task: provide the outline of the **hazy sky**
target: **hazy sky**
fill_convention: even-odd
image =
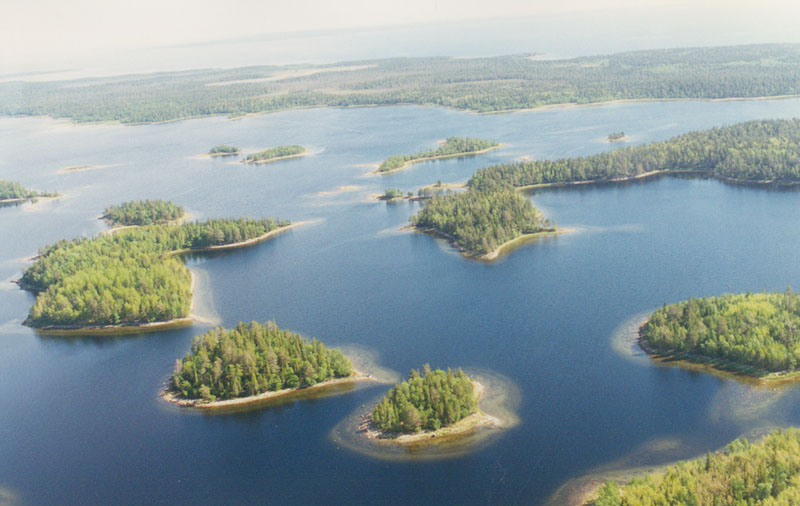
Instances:
[[[791,0],[437,0],[173,0],[2,0],[3,9],[0,18],[0,57],[5,73],[39,62],[70,64],[75,58],[85,59],[122,49],[163,46],[267,33],[404,24],[459,19],[518,17],[580,10],[651,6],[702,7],[706,14],[723,17],[736,14],[740,17],[751,10],[754,14],[754,23],[795,22],[800,18],[800,1]]]

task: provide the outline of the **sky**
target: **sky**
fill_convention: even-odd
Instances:
[[[563,13],[647,7],[685,9],[689,18],[695,10],[700,18],[730,19],[735,23],[761,24],[766,34],[771,32],[770,23],[776,23],[775,33],[795,31],[794,26],[800,17],[800,2],[793,0],[463,0],[224,0],[3,0],[0,29],[0,75],[44,65],[70,67],[77,61],[85,62],[124,50],[170,46],[267,34],[443,22],[441,21],[532,17]]]

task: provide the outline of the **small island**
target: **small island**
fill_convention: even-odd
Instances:
[[[223,144],[214,147],[209,150],[208,155],[213,157],[222,156],[231,156],[239,154],[241,151],[239,147]]]
[[[406,193],[399,189],[394,189],[390,188],[386,189],[384,193],[376,196],[376,199],[385,201],[390,202],[407,199],[406,200],[414,199],[414,193],[410,191]]]
[[[403,170],[413,164],[428,160],[475,155],[481,154],[499,148],[501,145],[495,141],[477,138],[448,137],[437,149],[419,152],[408,155],[400,155],[392,156],[380,164],[375,173],[382,174],[387,174]]]
[[[296,145],[286,145],[284,146],[278,146],[254,153],[250,154],[242,160],[242,163],[251,164],[262,164],[304,156],[309,152],[302,146]]]
[[[257,322],[241,323],[230,329],[219,327],[194,338],[190,352],[181,360],[177,359],[171,380],[161,394],[163,399],[184,407],[216,408],[253,403],[276,397],[285,397],[299,390],[320,387],[340,383],[368,380],[368,376],[355,371],[350,360],[337,349],[330,349],[316,339],[306,340],[300,334],[280,328],[273,322],[262,324]]]
[[[606,140],[609,142],[623,142],[627,138],[624,132],[620,131],[621,132],[614,132],[607,135]]]
[[[444,435],[452,436],[469,431],[478,426],[498,426],[498,420],[482,412],[478,407],[482,386],[470,378],[460,369],[444,371],[440,369],[431,370],[429,365],[424,365],[421,373],[412,369],[407,380],[395,385],[365,418],[362,427],[362,433],[367,437],[373,439],[388,439],[401,444],[407,444]]]
[[[427,201],[418,214],[410,219],[412,227],[419,231],[441,236],[446,238],[465,255],[485,260],[494,260],[504,251],[525,240],[540,235],[557,233],[556,229],[527,198],[514,191],[507,190],[498,192],[482,192],[470,191],[436,196]]]
[[[27,188],[18,183],[6,180],[0,180],[0,204],[3,203],[22,202],[27,200],[31,200],[42,197],[57,197],[61,195],[55,193],[34,191]]]
[[[142,201],[132,201],[126,202],[120,205],[116,205],[106,208],[102,216],[111,226],[139,226],[155,224],[164,224],[178,220],[184,217],[184,208],[169,201],[157,200],[146,200]]]
[[[754,443],[742,438],[731,442],[721,451],[669,466],[662,471],[636,478],[622,486],[614,481],[605,482],[584,505],[589,506],[623,506],[656,505],[709,505],[732,506],[739,505],[768,506],[787,506],[799,504],[800,491],[800,429],[790,428],[774,430],[760,441]]]
[[[664,306],[653,313],[640,329],[639,344],[646,352],[657,357],[706,364],[715,369],[758,378],[762,380],[777,380],[796,379],[800,372],[800,296],[788,288],[784,292],[733,294],[695,299]]]

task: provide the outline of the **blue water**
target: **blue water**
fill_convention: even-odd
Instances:
[[[370,202],[368,196],[392,186],[410,190],[437,181],[464,181],[480,166],[515,159],[583,155],[613,148],[601,139],[610,132],[624,130],[635,144],[668,138],[682,132],[750,119],[800,116],[800,99],[745,102],[691,102],[623,104],[498,115],[482,115],[423,107],[297,110],[237,120],[212,118],[149,126],[76,126],[44,118],[0,119],[0,177],[66,195],[60,200],[0,208],[0,492],[27,504],[190,503],[357,504],[542,504],[563,483],[665,439],[677,441],[682,459],[718,448],[735,437],[773,426],[800,423],[800,400],[795,389],[756,394],[773,398],[763,405],[752,402],[753,389],[733,380],[632,359],[612,346],[617,328],[628,319],[668,302],[731,291],[781,290],[799,284],[800,192],[732,186],[708,179],[665,178],[642,183],[538,191],[530,197],[552,219],[577,231],[528,244],[493,264],[467,260],[433,237],[400,232],[419,204]],[[97,217],[107,205],[138,198],[169,198],[199,217],[276,216],[312,222],[255,247],[189,260],[204,282],[197,299],[223,324],[266,319],[334,345],[356,345],[377,352],[381,366],[404,373],[423,364],[491,370],[505,375],[521,389],[520,424],[473,453],[449,460],[389,462],[354,453],[330,441],[332,428],[387,387],[373,386],[340,396],[293,403],[245,414],[207,415],[167,406],[156,397],[173,364],[208,323],[173,331],[115,338],[42,337],[20,324],[34,298],[11,284],[38,248],[62,238],[96,235],[106,227]],[[390,176],[365,176],[369,166],[389,156],[425,148],[450,135],[488,136],[507,146],[480,157],[427,162]],[[255,167],[193,156],[223,142],[254,149],[294,143],[311,147],[313,156]],[[84,164],[111,165],[103,169],[63,174],[61,168]],[[359,187],[352,191],[320,196],[345,184]],[[661,457],[654,452],[642,461],[656,464]]]

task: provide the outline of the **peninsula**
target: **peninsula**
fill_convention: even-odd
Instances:
[[[380,164],[375,173],[382,174],[389,174],[403,170],[415,163],[431,160],[455,157],[459,157],[482,154],[500,147],[500,144],[494,141],[477,138],[450,137],[436,149],[423,151],[408,155],[400,155],[392,156]]]
[[[59,197],[58,193],[39,192],[26,188],[18,183],[6,180],[0,180],[0,203],[20,202],[41,197]]]
[[[142,201],[132,201],[126,202],[120,205],[116,205],[106,208],[102,216],[111,226],[139,226],[155,224],[164,224],[178,220],[184,217],[184,208],[168,201],[158,200],[146,200]]]
[[[717,297],[699,298],[664,306],[653,313],[641,327],[639,342],[642,348],[651,355],[705,364],[717,369],[755,377],[764,380],[786,380],[800,375],[800,296],[788,288],[784,292],[728,294]]]
[[[408,444],[445,435],[454,436],[468,432],[478,426],[500,426],[499,420],[482,412],[478,406],[483,386],[470,378],[460,369],[444,371],[440,369],[432,370],[426,363],[421,373],[412,369],[407,380],[395,385],[383,399],[375,406],[362,425],[362,432],[366,437],[374,439],[388,439],[401,444]]]
[[[251,164],[263,164],[303,156],[309,152],[302,146],[296,145],[287,145],[285,146],[278,146],[254,153],[250,154],[242,160],[242,163]]]
[[[208,155],[213,157],[220,156],[230,156],[238,154],[241,152],[240,148],[235,146],[228,145],[222,144],[214,147],[209,150]]]
[[[181,406],[204,408],[216,408],[253,403],[276,397],[287,396],[301,389],[317,388],[333,384],[369,380],[368,376],[355,371],[350,361],[337,349],[330,349],[316,339],[309,341],[293,331],[281,329],[273,322],[262,324],[257,322],[245,323],[241,322],[229,330],[219,326],[193,339],[191,350],[182,360],[177,359],[171,380],[161,394],[163,399]]]

